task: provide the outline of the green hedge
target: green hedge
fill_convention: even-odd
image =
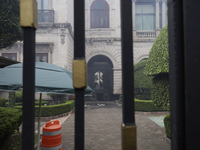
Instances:
[[[136,95],[136,99],[141,100],[152,100],[151,97],[151,95],[147,94],[143,94],[145,95]]]
[[[155,104],[159,107],[163,107],[164,109],[168,109],[169,111],[170,107],[170,102],[169,91],[170,93],[169,88],[169,74],[167,73],[163,74],[156,75],[153,79],[152,92],[151,94],[152,98],[152,99],[154,103]]]
[[[1,97],[0,98],[0,107],[5,107],[5,99]]]
[[[168,114],[164,119],[165,132],[167,137],[171,139],[171,125],[170,118],[170,114]]]
[[[41,117],[46,117],[53,116],[61,114],[68,112],[70,112],[74,107],[74,100],[70,101],[68,101],[65,103],[60,104],[56,105],[51,105],[43,106],[42,104],[41,109]],[[35,116],[38,117],[39,110],[39,106],[35,106]],[[15,106],[15,108],[20,109],[22,109],[22,106]]]
[[[135,99],[135,110],[138,111],[144,111],[148,112],[155,111],[164,111],[167,110],[160,107],[157,107],[153,102],[152,100],[139,100]]]
[[[149,57],[148,57],[146,65],[144,70],[144,74],[147,75],[151,75],[149,76],[156,75],[162,73],[169,73],[169,61],[168,44],[168,30],[167,25],[166,27],[162,29],[160,33],[156,39],[149,53]]]
[[[2,142],[8,137],[12,134],[18,129],[22,122],[22,114],[21,110],[17,109],[11,108],[0,107],[0,142]]]
[[[49,105],[49,102],[47,101],[41,101],[41,105],[45,105],[45,104]],[[15,103],[15,106],[22,106],[23,103],[21,102],[17,103]],[[35,101],[35,105],[39,105],[39,102],[37,101]]]

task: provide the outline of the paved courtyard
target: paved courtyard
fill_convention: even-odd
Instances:
[[[85,109],[85,150],[121,150],[121,132],[122,112],[122,108],[116,105],[115,102],[86,102]],[[162,120],[163,116],[167,115],[167,112],[163,114],[157,113],[152,114],[146,113],[136,112],[137,138],[137,150],[170,150],[170,142],[163,140],[163,136],[165,135],[164,128],[162,125]],[[63,148],[65,150],[74,150],[74,113],[72,113],[70,117],[62,124]]]

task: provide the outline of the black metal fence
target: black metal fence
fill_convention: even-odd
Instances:
[[[200,14],[200,1],[194,0],[168,0],[169,43],[170,65],[170,89],[171,111],[172,141],[172,150],[199,150],[200,146],[199,142],[200,136],[200,121],[199,117],[200,111],[200,81],[199,77],[200,73],[200,38],[198,34],[200,33],[200,21],[198,17]],[[123,150],[128,149],[126,146],[132,146],[136,140],[136,130],[134,112],[133,84],[133,68],[132,45],[133,47],[132,33],[131,0],[121,0],[122,40],[122,56],[123,100],[123,115],[122,138],[123,143],[122,148]],[[35,55],[35,29],[28,26],[24,28],[24,71],[23,75],[24,91],[23,99],[28,101],[23,101],[23,121],[22,144],[22,150],[33,150],[34,142],[34,85],[35,73],[34,69]],[[75,20],[74,48],[75,46],[74,57],[75,60],[83,60],[85,57],[85,50],[84,5],[84,0],[74,0]],[[76,108],[75,115],[75,150],[84,150],[84,88],[80,89],[76,89],[76,97],[75,104]],[[39,12],[38,16],[42,16],[39,22],[53,22],[53,11],[43,11]],[[136,149],[136,144],[135,146],[130,149]]]

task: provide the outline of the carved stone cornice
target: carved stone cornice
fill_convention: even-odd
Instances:
[[[52,30],[56,28],[59,28],[64,29],[62,28],[68,29],[70,34],[72,38],[74,38],[74,34],[72,30],[72,27],[70,23],[52,23],[46,22],[48,23],[38,23],[38,30],[37,28],[36,33],[48,33],[52,31]]]
[[[86,36],[110,36],[114,35],[115,30],[113,29],[88,29],[90,30],[86,30]]]
[[[54,43],[52,42],[36,42],[36,52],[38,53],[40,53],[47,52],[45,53],[52,52],[52,50]]]
[[[118,41],[122,40],[119,38],[109,37],[111,38],[107,37],[109,38],[86,38],[86,45],[92,45],[93,46],[94,44],[94,47],[97,43],[99,47],[100,42],[102,46],[103,45],[113,45],[114,41]]]

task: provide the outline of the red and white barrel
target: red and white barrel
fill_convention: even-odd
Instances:
[[[56,121],[52,121],[45,123],[47,124],[43,127],[42,144],[42,150],[62,150],[62,137],[61,130],[62,126],[60,125],[58,120],[54,120]]]

